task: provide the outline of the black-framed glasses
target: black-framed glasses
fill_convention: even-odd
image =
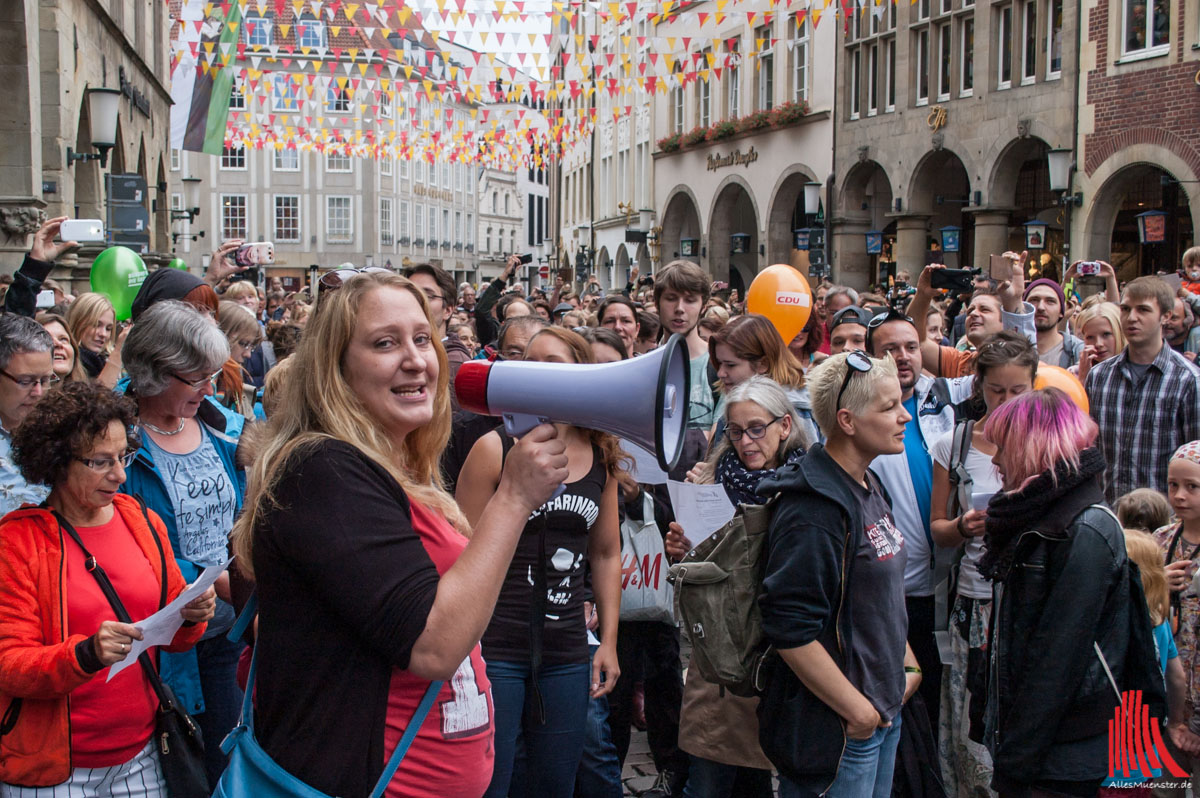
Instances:
[[[434,292],[427,290],[423,291],[423,292],[430,303],[436,300],[439,300],[446,304],[446,297],[439,293]]]
[[[136,449],[130,449],[118,458],[74,458],[90,469],[98,473],[105,473],[111,470],[119,463],[125,468],[129,467],[136,455]]]
[[[859,373],[868,373],[872,367],[872,363],[869,357],[861,350],[855,350],[848,353],[846,360],[847,370],[839,391],[835,405],[835,411],[840,410],[843,396],[854,374]]]
[[[353,277],[359,274],[372,273],[391,273],[389,269],[373,266],[362,268],[342,268],[333,270],[321,276],[318,281],[321,288],[326,291],[337,290]]]
[[[222,372],[219,369],[207,377],[194,381],[188,380],[176,374],[172,372],[170,376],[194,390],[201,390],[212,383]]]
[[[731,426],[726,428],[726,436],[733,442],[740,441],[744,435],[748,437],[752,440],[761,440],[765,435],[768,427],[781,420],[783,416],[775,417],[769,422],[765,424],[752,425],[743,429]]]
[[[0,370],[0,374],[13,382],[23,390],[27,391],[32,390],[35,386],[39,386],[44,390],[58,383],[60,379],[57,375],[53,375],[40,377],[25,377],[17,378],[3,370]]]

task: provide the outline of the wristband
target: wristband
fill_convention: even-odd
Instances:
[[[918,666],[905,666],[904,670],[906,674],[915,674],[919,675],[922,674],[922,669]]]

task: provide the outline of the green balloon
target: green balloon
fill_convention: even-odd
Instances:
[[[139,255],[127,247],[113,246],[100,253],[94,260],[90,274],[90,284],[93,291],[108,297],[114,307],[116,320],[123,321],[130,317],[132,303],[148,273],[145,264]]]
[[[180,258],[174,258],[168,263],[168,267],[184,271],[188,271],[188,266],[184,260]]]

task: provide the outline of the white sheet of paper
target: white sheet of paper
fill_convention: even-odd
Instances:
[[[698,545],[727,523],[734,516],[736,508],[730,501],[724,488],[718,484],[697,484],[668,480],[667,485],[676,519],[693,546]]]
[[[227,568],[232,560],[231,558],[221,565],[207,567],[193,583],[185,588],[177,597],[160,610],[147,618],[132,624],[143,633],[143,640],[133,640],[130,650],[123,659],[109,667],[108,681],[128,666],[135,664],[139,655],[151,647],[169,645],[184,622],[181,612],[184,606],[207,591]]]
[[[668,483],[668,474],[661,469],[654,454],[635,444],[625,439],[619,439],[620,447],[633,458],[634,463],[631,472],[638,483],[651,485]]]
[[[982,512],[986,511],[988,504],[994,493],[972,493],[972,509]]]

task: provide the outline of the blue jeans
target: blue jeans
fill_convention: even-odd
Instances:
[[[609,725],[609,704],[607,695],[599,698],[588,699],[586,734],[579,767],[576,775],[575,798],[622,798],[621,768]],[[594,657],[597,646],[590,646],[590,655]]]
[[[897,751],[900,735],[901,716],[898,711],[890,727],[877,729],[873,735],[865,740],[847,740],[841,763],[834,782],[824,795],[830,798],[890,798]],[[819,794],[780,776],[779,798],[814,798]]]
[[[725,764],[691,754],[687,780],[683,793],[683,798],[732,798],[736,796],[755,796],[759,798],[772,798],[771,771]]]
[[[590,666],[585,663],[569,665],[543,665],[539,677],[539,686],[545,710],[546,723],[539,723],[531,683],[531,669],[528,663],[487,661],[487,673],[492,689],[495,718],[495,759],[492,780],[484,798],[516,798],[527,795],[539,798],[572,798],[576,775],[583,749],[587,723],[590,676]],[[518,762],[518,751],[523,753]]]

